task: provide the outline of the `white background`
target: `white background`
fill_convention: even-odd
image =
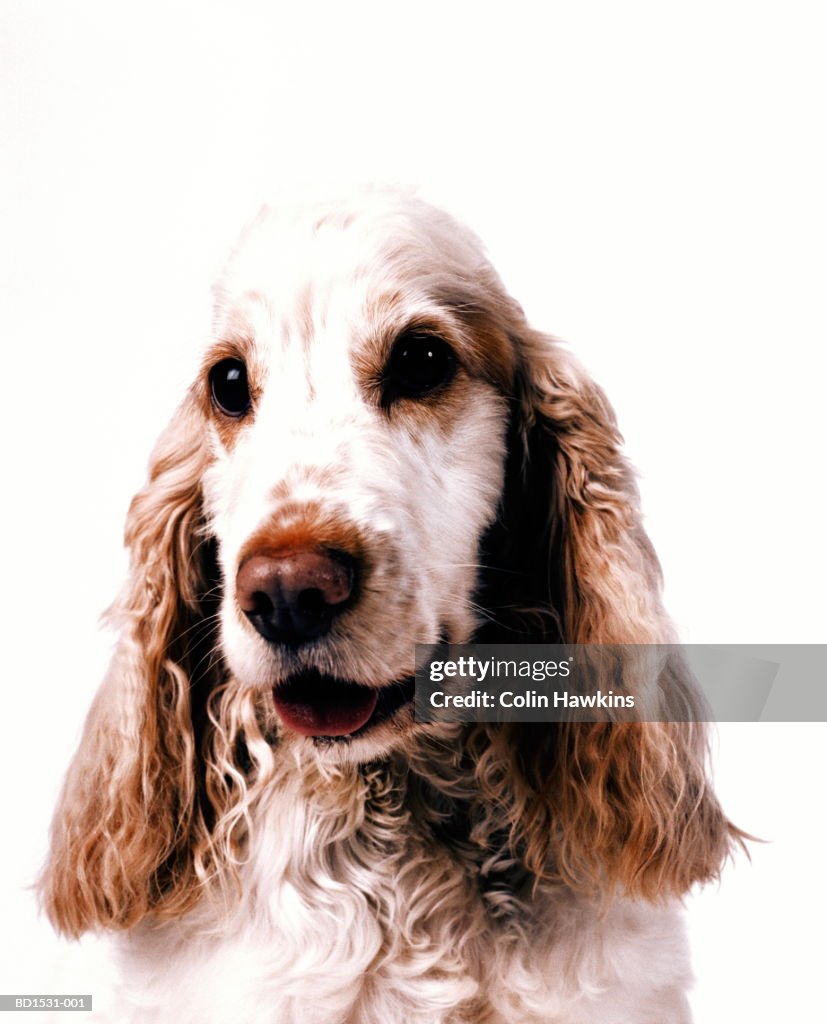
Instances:
[[[614,401],[641,484],[647,524],[666,570],[667,601],[687,640],[702,642],[824,642],[824,367],[827,246],[824,7],[817,3],[664,2],[509,4],[109,4],[5,1],[0,29],[2,191],[2,531],[4,652],[0,991],[44,991],[52,961],[68,962],[25,891],[43,854],[51,805],[108,654],[95,620],[114,595],[125,567],[120,535],[128,500],[141,481],[149,447],[178,400],[190,366],[183,355],[208,329],[210,280],[239,228],[263,199],[295,183],[366,181],[413,183],[473,225],[535,324],[566,339]],[[721,728],[716,776],[726,807],[738,824],[770,841],[726,871],[721,885],[688,900],[698,986],[693,996],[698,1022],[822,1020],[824,815],[823,725],[730,725]],[[80,975],[69,991],[87,991]]]

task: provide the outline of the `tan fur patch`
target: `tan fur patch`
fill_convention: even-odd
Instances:
[[[274,555],[291,550],[328,549],[342,551],[364,564],[366,544],[361,531],[336,513],[323,509],[320,503],[285,502],[267,525],[250,536],[239,553],[238,561],[239,565],[254,554],[265,554]]]

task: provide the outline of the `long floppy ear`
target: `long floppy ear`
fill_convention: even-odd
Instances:
[[[614,414],[602,392],[559,344],[520,323],[512,332],[518,347],[519,366],[503,514],[485,556],[495,565],[487,600],[497,624],[485,640],[583,644],[674,644],[674,630],[660,602],[660,567],[642,525],[635,480],[621,450]],[[685,892],[693,883],[716,877],[738,831],[728,823],[709,785],[706,772],[707,741],[704,724],[696,722],[599,723],[511,726],[490,730],[477,768],[484,793],[501,802],[503,785],[510,789],[508,817],[513,841],[527,867],[539,877],[551,875],[580,890],[603,895],[618,891],[650,898]],[[662,683],[674,692],[692,687],[673,659]]]
[[[203,828],[196,790],[194,729],[190,687],[194,653],[193,634],[204,616],[200,601],[206,571],[201,526],[201,481],[206,459],[203,425],[195,395],[189,395],[162,436],[151,458],[148,482],[131,503],[125,537],[131,556],[130,578],[110,614],[121,634],[113,660],[87,719],[80,746],[69,770],[52,826],[50,856],[40,881],[42,899],[52,921],[61,931],[75,936],[95,926],[130,927],[150,910],[178,914],[195,899],[194,833]]]

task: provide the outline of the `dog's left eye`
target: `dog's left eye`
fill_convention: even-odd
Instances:
[[[221,412],[230,417],[238,418],[244,415],[250,406],[250,394],[245,364],[238,359],[228,358],[219,362],[210,370],[209,377],[211,393],[214,402]]]
[[[446,385],[453,377],[456,367],[456,359],[450,346],[441,337],[425,332],[409,331],[402,334],[395,342],[388,359],[383,374],[384,396],[386,403],[400,397],[415,398],[424,396]]]

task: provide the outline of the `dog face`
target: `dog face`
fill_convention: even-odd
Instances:
[[[505,332],[478,328],[500,289],[481,297],[479,280],[469,279],[470,235],[416,203],[400,206],[375,197],[356,210],[311,209],[289,220],[266,210],[247,231],[218,288],[214,339],[205,356],[200,386],[212,460],[202,482],[207,529],[217,540],[223,585],[220,629],[222,654],[237,685],[273,691],[282,726],[347,757],[370,757],[411,729],[415,643],[468,642],[479,620],[474,605],[482,536],[495,518],[503,488],[513,351]]]

